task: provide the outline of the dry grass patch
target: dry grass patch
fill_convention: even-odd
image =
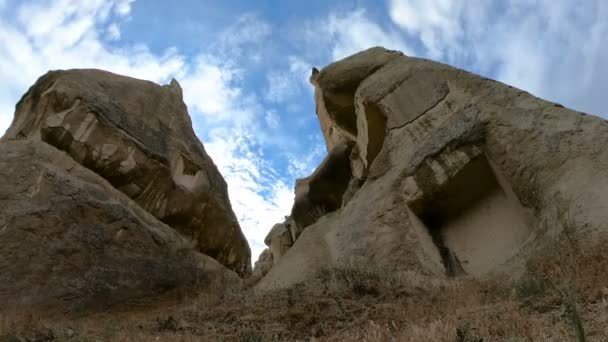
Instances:
[[[108,314],[62,323],[30,319],[30,324],[23,320],[12,323],[5,319],[0,328],[0,337],[20,332],[51,331],[55,341],[237,341],[248,342],[271,341],[436,341],[462,342],[503,341],[509,342],[530,341],[581,341],[581,335],[588,341],[608,341],[608,243],[604,241],[584,241],[568,235],[563,235],[529,261],[527,273],[517,281],[498,279],[482,281],[464,278],[440,279],[411,272],[396,274],[365,265],[348,263],[320,271],[314,280],[285,289],[262,293],[240,287],[208,287],[197,295],[185,296],[177,303],[135,313]]]

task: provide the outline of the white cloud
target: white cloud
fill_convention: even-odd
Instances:
[[[608,84],[608,79],[600,75],[608,75],[608,67],[605,62],[608,57],[608,46],[605,42],[608,35],[608,4],[602,0],[540,0],[536,1],[514,0],[506,2],[498,1],[480,1],[473,4],[463,0],[389,0],[389,13],[393,22],[405,31],[420,40],[424,48],[423,55],[494,77],[504,82],[565,105],[597,114],[608,115],[604,99]]]
[[[226,28],[222,33],[218,35],[217,40],[213,45],[214,51],[218,58],[227,61],[234,61],[238,59],[248,59],[255,62],[262,61],[259,51],[263,45],[265,39],[268,39],[272,31],[271,25],[252,14],[245,14],[236,18],[233,24]]]
[[[254,61],[260,54],[257,47],[261,46],[270,33],[270,26],[254,16],[244,15],[219,35],[211,53],[200,55],[180,81],[184,92],[185,101],[190,108],[193,115],[200,115],[205,125],[194,124],[198,135],[205,138],[204,143],[205,149],[218,167],[226,181],[232,206],[252,250],[252,261],[256,261],[259,255],[266,247],[263,241],[270,228],[289,214],[293,201],[293,182],[289,175],[283,175],[273,168],[268,157],[263,154],[261,146],[268,143],[267,135],[264,131],[264,123],[271,128],[276,128],[281,121],[276,110],[263,108],[256,93],[247,89],[245,81],[248,76],[246,70],[236,67],[247,61]]]
[[[276,110],[270,110],[266,111],[265,119],[266,123],[269,128],[274,129],[278,127],[280,122],[280,118]]]
[[[118,40],[113,49],[104,44],[104,38],[120,38],[120,22],[130,14],[132,0],[105,1],[101,0],[82,1],[58,0],[56,1],[24,2],[16,9],[19,24],[12,26],[0,21],[0,77],[5,81],[0,84],[0,131],[4,132],[12,119],[14,105],[19,98],[36,79],[50,69],[87,68],[99,68],[122,74],[163,83],[174,77],[180,80],[190,112],[204,119],[205,127],[196,127],[198,136],[208,136],[205,146],[227,181],[233,208],[252,247],[254,262],[263,248],[263,239],[273,224],[283,220],[283,216],[288,214],[293,201],[292,184],[269,165],[260,149],[256,147],[260,140],[258,116],[263,120],[267,112],[259,105],[256,94],[243,90],[243,70],[237,68],[241,58],[249,58],[256,53],[244,54],[243,45],[257,46],[268,35],[271,26],[249,15],[239,19],[223,33],[208,51],[192,59],[186,58],[173,47],[160,54],[152,53],[144,44],[122,44]],[[278,117],[268,115],[268,124],[278,124]]]
[[[112,23],[107,27],[106,32],[107,39],[111,40],[112,41],[120,40],[121,36],[120,28],[118,24],[116,23]]]
[[[288,60],[289,62],[289,70],[297,76],[296,78],[300,81],[302,85],[311,89],[312,91],[309,81],[310,74],[312,70],[312,64],[297,56],[289,56]]]
[[[266,99],[272,102],[282,102],[286,100],[296,94],[298,90],[297,84],[294,85],[291,73],[284,71],[271,71],[266,75],[267,81],[267,86]]]
[[[265,247],[263,240],[270,229],[276,222],[282,222],[284,216],[289,214],[294,198],[292,184],[288,184],[272,167],[268,165],[261,151],[257,150],[255,144],[256,139],[255,134],[247,130],[218,129],[211,132],[209,140],[205,142],[205,148],[220,170],[226,181],[232,206],[239,220],[240,225],[248,239],[252,252],[252,261],[256,261],[259,255]]]
[[[312,88],[308,81],[311,70],[311,64],[306,62],[302,57],[294,56],[287,57],[287,65],[285,68],[268,72],[266,76],[266,80],[267,84],[265,97],[268,101],[278,103],[286,103],[293,99],[295,96],[300,95],[302,90],[307,88],[311,90],[310,94],[312,94]]]
[[[101,40],[102,32],[100,28],[116,22],[107,22],[115,1],[81,1],[59,0],[54,2],[47,1],[39,2],[25,2],[15,10],[17,14],[17,25],[10,25],[5,22],[0,22],[0,78],[7,81],[0,83],[0,132],[4,132],[12,118],[14,103],[38,77],[52,69],[87,68],[99,68],[118,73],[159,82],[168,81],[171,76],[183,74],[185,61],[183,56],[179,55],[175,49],[170,49],[161,55],[152,54],[144,45],[123,46],[119,49],[111,49],[105,46]]]
[[[129,15],[131,11],[131,4],[136,0],[116,0],[115,5],[115,10],[117,14],[124,17],[125,16]]]
[[[390,49],[400,50],[409,55],[411,51],[403,38],[398,31],[388,28],[384,28],[367,17],[366,10],[359,9],[354,11],[342,14],[333,13],[324,21],[315,25],[315,27],[309,30],[309,35],[320,41],[327,40],[332,47],[332,56],[333,60],[337,60],[368,48],[380,45]]]
[[[435,58],[441,57],[444,50],[448,48],[459,39],[462,33],[462,28],[460,22],[460,13],[464,4],[461,0],[427,0],[423,1],[417,0],[391,0],[389,5],[390,9],[390,16],[395,23],[405,29],[411,34],[419,36],[424,45],[428,48],[430,57]]]
[[[219,61],[211,56],[205,55],[199,56],[188,74],[183,77],[180,82],[184,90],[184,95],[185,101],[191,108],[195,109],[212,118],[219,119],[224,119],[233,114],[237,103],[243,95],[241,90],[236,84],[240,78],[239,71],[230,67]]]

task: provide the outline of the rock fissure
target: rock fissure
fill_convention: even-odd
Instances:
[[[415,121],[429,112],[433,110],[444,102],[450,94],[449,87],[448,88],[448,92],[439,99],[427,109],[425,109],[422,113],[418,114],[415,118],[412,118],[411,120],[397,126],[390,127],[386,128],[390,131],[395,130],[403,128],[408,125]]]

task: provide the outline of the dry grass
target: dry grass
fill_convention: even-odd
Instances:
[[[454,280],[423,277],[414,273],[392,274],[361,265],[346,264],[320,272],[314,281],[269,293],[254,293],[251,289],[235,288],[207,290],[198,295],[184,298],[179,302],[152,310],[97,315],[72,321],[37,320],[30,316],[17,318],[4,316],[0,318],[0,336],[19,336],[19,341],[48,341],[238,341],[247,342],[270,341],[439,341],[462,342],[501,341],[581,341],[581,328],[587,341],[608,341],[608,244],[604,241],[583,241],[564,233],[554,243],[529,261],[528,272],[516,282],[498,279],[483,281],[462,278]]]

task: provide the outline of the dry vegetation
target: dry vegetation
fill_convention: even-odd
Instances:
[[[608,244],[603,241],[581,241],[564,228],[564,233],[528,263],[528,272],[515,282],[506,280],[478,281],[469,279],[445,280],[427,279],[415,274],[395,275],[359,265],[347,265],[322,271],[315,281],[272,293],[258,294],[242,289],[219,289],[194,297],[183,297],[180,302],[151,310],[117,312],[69,321],[43,320],[27,317],[4,316],[0,322],[0,336],[9,341],[239,341],[245,342],[302,340],[307,341],[439,341],[462,342],[503,341],[608,341]]]

